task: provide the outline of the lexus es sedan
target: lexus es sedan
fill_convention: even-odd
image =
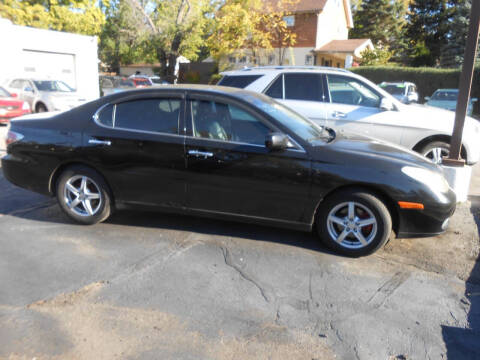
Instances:
[[[370,254],[385,244],[393,230],[400,237],[418,237],[439,234],[445,230],[454,211],[456,199],[438,166],[414,152],[369,138],[337,132],[316,124],[265,95],[238,89],[215,86],[167,86],[121,92],[98,99],[63,113],[27,115],[12,122],[7,141],[7,154],[2,160],[3,173],[10,182],[27,189],[56,197],[60,206],[69,217],[82,224],[93,224],[106,220],[114,210],[126,207],[158,208],[166,211],[285,227],[305,231],[315,231],[326,245],[343,255],[356,256]]]

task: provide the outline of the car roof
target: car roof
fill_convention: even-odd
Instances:
[[[415,85],[414,83],[406,81],[390,82],[385,81],[380,84],[380,85],[384,84],[393,85],[401,84],[405,85],[409,84],[407,85]]]
[[[248,67],[241,69],[226,71],[220,73],[223,75],[257,75],[264,74],[267,72],[307,72],[327,72],[345,74],[343,73],[348,73],[352,74],[350,71],[342,68],[327,67],[319,66],[259,66],[257,67]]]
[[[147,95],[152,93],[169,92],[180,92],[184,91],[208,93],[218,95],[225,95],[236,98],[240,100],[245,100],[246,95],[247,96],[262,100],[271,99],[264,94],[238,88],[213,85],[182,84],[176,84],[174,85],[167,85],[160,87],[152,87],[130,90],[105,96],[104,99],[114,100],[135,95],[139,95],[143,94]]]

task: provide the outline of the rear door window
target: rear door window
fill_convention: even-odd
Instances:
[[[306,73],[288,73],[284,75],[285,97],[286,100],[322,101],[324,98],[322,79],[322,74]]]
[[[172,134],[178,134],[181,100],[176,98],[155,98],[149,99],[135,100],[107,106],[97,115],[97,121],[104,126],[133,130]]]
[[[227,75],[222,78],[218,84],[218,85],[239,88],[244,88],[246,87],[264,75]]]

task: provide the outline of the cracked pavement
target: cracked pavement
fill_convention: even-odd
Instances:
[[[106,222],[95,226],[76,225],[63,215],[55,200],[14,187],[0,176],[0,358],[5,359],[384,359],[480,359],[480,277],[478,232],[480,201],[479,166],[476,166],[470,202],[460,206],[447,233],[436,238],[393,240],[381,251],[370,257],[351,259],[333,255],[320,245],[315,236],[294,231],[183,216],[141,212],[119,212]]]

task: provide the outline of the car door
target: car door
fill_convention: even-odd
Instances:
[[[327,74],[325,78],[329,102],[325,103],[327,120],[330,125],[337,129],[343,129],[348,132],[380,139],[400,144],[403,132],[403,127],[399,117],[400,115],[398,111],[387,111],[380,108],[382,96],[367,84],[355,78],[348,76],[333,74]]]
[[[277,129],[249,106],[228,99],[207,97],[193,93],[188,102],[186,119],[187,131],[186,143],[187,181],[187,208],[208,212],[296,222],[300,222],[309,198],[310,178],[310,162],[306,152],[299,147],[272,153],[265,145],[265,138],[267,134]]]
[[[179,208],[184,206],[185,194],[185,182],[184,136],[180,132],[184,110],[184,101],[181,94],[176,93],[137,98],[131,98],[107,105],[100,109],[95,116],[95,120],[85,131],[84,136],[85,156],[107,176],[116,194],[116,198],[126,203],[150,205]]]
[[[284,73],[277,77],[277,78],[266,91],[266,95],[271,96],[292,109],[321,125],[326,125],[326,118],[324,102],[325,100],[324,86],[321,73],[300,73],[294,72],[292,73]]]

